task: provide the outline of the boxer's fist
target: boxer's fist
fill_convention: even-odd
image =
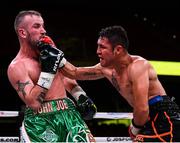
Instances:
[[[37,43],[37,45],[40,51],[40,55],[44,55],[44,56],[47,55],[48,53],[46,54],[46,52],[48,52],[48,49],[52,49],[52,50],[50,50],[49,52],[52,53],[52,56],[54,54],[55,51],[55,54],[58,54],[58,59],[59,61],[57,62],[58,63],[58,68],[62,68],[65,65],[66,62],[66,59],[64,58],[64,53],[62,51],[56,48],[55,44],[54,44],[53,40],[49,36],[45,36],[40,39],[39,42]],[[54,48],[53,50],[52,48]],[[58,51],[56,52],[56,51]],[[56,49],[56,50],[55,50]],[[43,54],[44,53],[44,54]],[[40,57],[41,58],[41,57]],[[40,61],[41,61],[41,60]],[[57,64],[56,64],[57,65]],[[56,70],[57,70],[57,69]]]
[[[48,36],[41,38],[37,45],[39,47],[40,51],[39,59],[41,66],[41,71],[39,79],[37,84],[44,88],[49,89],[52,82],[56,73],[60,63],[64,55],[64,53],[60,50],[56,48],[53,41]]]
[[[49,73],[55,74],[57,70],[59,67],[59,65],[64,55],[64,53],[56,48],[51,47],[51,45],[45,45],[44,49],[40,52],[40,56],[39,58],[41,65],[41,71]]]
[[[96,106],[93,102],[89,97],[82,94],[83,95],[80,95],[78,100],[77,103],[78,109],[83,118],[83,119],[88,120],[94,119],[93,118],[94,116],[97,111],[97,110]]]
[[[47,36],[43,36],[42,39],[41,37],[37,44],[38,47],[40,51],[44,49],[43,48],[46,46],[44,45],[51,45],[52,47],[56,47],[54,42],[50,37],[46,35]]]

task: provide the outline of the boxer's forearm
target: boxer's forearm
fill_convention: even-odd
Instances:
[[[67,61],[66,60],[66,64],[61,68],[59,68],[59,72],[60,70],[63,74],[64,75],[72,79],[77,79],[76,73],[77,69],[77,67],[76,67]]]
[[[45,89],[37,85],[35,85],[31,90],[24,98],[26,105],[27,105],[33,109],[38,109],[41,105],[45,97],[48,90]]]
[[[104,78],[104,76],[100,68],[99,70],[96,66],[86,67],[76,67],[70,63],[68,62],[67,61],[63,68],[60,68],[60,71],[66,76],[73,79],[80,80],[94,80],[102,78]]]
[[[149,111],[148,110],[146,111],[139,111],[135,110],[133,113],[134,121],[136,125],[142,126],[146,123],[148,119]]]

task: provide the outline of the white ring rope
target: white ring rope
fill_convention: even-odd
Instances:
[[[128,113],[128,112],[125,113],[121,112],[123,113],[115,112],[97,112],[94,117],[96,119],[132,119],[132,115],[133,117],[132,113]],[[19,112],[17,111],[0,111],[0,117],[15,117],[19,116]]]
[[[125,113],[121,112],[123,113],[115,112],[97,112],[94,117],[94,118],[99,119],[132,119],[133,118],[133,114],[131,113],[126,113],[128,112]]]
[[[19,116],[19,112],[17,111],[0,111],[0,117],[15,117]]]

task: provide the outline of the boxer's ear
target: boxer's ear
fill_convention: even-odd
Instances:
[[[26,38],[27,34],[28,33],[24,30],[26,29],[20,28],[19,27],[18,32],[19,36],[23,38]]]
[[[121,45],[116,45],[114,48],[114,54],[120,54],[122,52],[123,48]]]

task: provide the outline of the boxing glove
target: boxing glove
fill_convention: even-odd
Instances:
[[[96,106],[93,102],[89,97],[84,95],[80,95],[78,102],[77,100],[78,109],[81,114],[83,118],[83,119],[88,120],[94,119],[93,118],[94,116],[97,111],[97,110]]]
[[[37,45],[40,51],[39,59],[41,66],[41,71],[38,82],[37,84],[42,87],[46,89],[49,89],[51,85],[60,63],[64,55],[64,53],[60,50],[55,47],[54,43],[51,39],[50,37],[46,36],[39,40],[39,43],[38,41]]]
[[[132,121],[128,129],[129,135],[130,136],[132,140],[134,140],[136,136],[140,131],[143,127],[144,126],[139,126],[135,125],[134,120],[133,118]]]
[[[84,120],[89,120],[93,119],[93,118],[97,111],[97,108],[93,101],[89,98],[80,86],[76,86],[71,92],[71,94],[75,99],[77,102],[77,108]]]
[[[61,68],[65,65],[66,61],[65,56],[64,58],[64,54],[61,50],[57,49],[52,39],[48,36],[44,36],[39,40],[37,45],[40,51],[41,51],[47,48],[48,50],[49,46],[51,48],[52,47],[58,50],[62,53],[62,59],[60,59],[59,68]]]

